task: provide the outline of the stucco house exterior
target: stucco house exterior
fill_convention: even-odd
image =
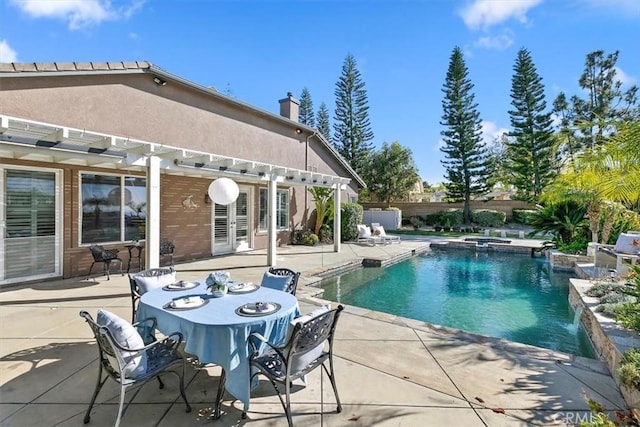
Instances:
[[[306,228],[315,207],[308,186],[324,186],[336,189],[335,204],[355,199],[364,182],[316,130],[297,123],[298,103],[290,94],[280,101],[280,115],[260,109],[170,73],[148,62],[82,63],[0,63],[0,285],[46,279],[86,275],[93,260],[88,247],[94,243],[119,250],[126,265],[128,254],[125,245],[144,239],[146,268],[159,266],[159,242],[163,237],[175,242],[174,260],[178,262],[257,248],[268,249],[268,264],[275,265],[277,245],[289,242],[293,229]],[[234,180],[241,191],[235,202],[220,206],[208,196],[209,185],[221,176]],[[340,251],[340,209],[335,209],[334,250]]]

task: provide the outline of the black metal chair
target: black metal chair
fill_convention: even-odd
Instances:
[[[282,346],[275,346],[267,341],[263,336],[257,333],[250,334],[249,343],[252,350],[250,358],[250,364],[256,371],[250,378],[262,374],[268,378],[277,393],[286,414],[289,426],[293,426],[291,411],[290,393],[293,380],[301,378],[321,365],[329,378],[334,392],[337,404],[337,412],[341,413],[342,409],[335,381],[335,373],[333,363],[333,342],[336,325],[341,312],[344,307],[340,305],[335,309],[321,311],[317,314],[302,316],[296,319],[288,342]],[[286,403],[282,396],[277,384],[284,384]],[[259,350],[262,344],[266,344],[266,350],[261,354]],[[329,368],[324,364],[329,361]],[[244,412],[243,418],[247,416]]]
[[[152,278],[156,278],[157,285],[152,287],[161,287],[175,282],[175,270],[171,267],[164,268],[156,268],[144,270],[134,274],[130,274],[129,277],[132,305],[132,322],[135,322],[135,318],[138,302],[141,296],[148,291],[150,286],[142,287],[140,285],[140,280],[135,280],[142,278],[142,280]],[[147,280],[148,285],[149,280]]]
[[[118,256],[119,249],[106,249],[100,245],[92,244],[89,248],[93,257],[94,261],[91,265],[88,275],[90,276],[93,268],[96,263],[103,263],[103,274],[106,274],[108,281],[110,278],[110,272],[111,262],[118,261],[120,265],[120,273],[123,274],[122,267],[122,260]]]
[[[169,257],[170,261],[170,266],[174,266],[173,256],[175,248],[175,245],[173,241],[166,239],[161,239],[159,247],[159,254],[162,258],[162,256]]]
[[[112,317],[106,325],[97,324],[88,312],[83,310],[80,314],[91,328],[98,344],[99,356],[99,368],[97,384],[84,418],[85,425],[90,422],[91,410],[101,389],[109,377],[120,385],[120,397],[118,413],[115,425],[117,427],[131,402],[142,388],[138,388],[125,407],[124,402],[126,389],[133,386],[141,386],[153,378],[159,378],[160,388],[164,388],[164,384],[158,376],[165,372],[171,372],[179,377],[179,383],[180,393],[186,405],[186,412],[191,412],[191,407],[187,400],[184,387],[185,361],[177,349],[183,339],[182,333],[176,332],[157,342],[152,334],[156,326],[155,318],[149,318],[137,323],[130,324],[116,316]],[[146,324],[145,330],[150,331],[145,340],[138,335],[140,342],[137,347],[129,347],[123,342],[133,342],[131,332],[125,328],[134,328],[142,324]],[[121,336],[117,336],[118,331],[127,331]],[[178,367],[179,371],[173,370],[174,365]],[[98,320],[102,317],[99,311]],[[103,379],[103,370],[106,374]]]
[[[287,268],[280,268],[270,267],[268,270],[269,273],[280,276],[287,276],[291,278],[285,290],[287,292],[293,295],[296,295],[297,286],[300,274],[300,273]]]

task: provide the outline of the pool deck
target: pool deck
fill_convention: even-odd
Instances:
[[[293,418],[296,426],[484,426],[569,425],[590,419],[584,393],[613,410],[625,409],[625,402],[604,363],[548,350],[477,335],[347,305],[337,327],[335,359],[337,384],[343,406],[343,412],[338,415],[330,384],[319,368],[311,374],[307,386],[294,382],[292,398]],[[115,273],[108,282],[104,276],[53,281],[0,289],[0,426],[80,426],[98,373],[97,352],[89,329],[77,313],[83,308],[94,314],[102,306],[129,319],[130,303],[128,278]],[[227,394],[223,403],[223,417],[215,421],[209,418],[221,370],[215,366],[200,368],[189,364],[186,393],[194,410],[186,414],[173,378],[167,377],[165,389],[159,390],[155,381],[145,385],[125,415],[121,426],[231,425],[272,426],[287,424],[280,403],[265,379],[253,393],[247,420],[241,419],[241,405]],[[325,301],[316,297],[318,274],[349,268],[365,259],[389,260],[428,250],[429,239],[402,237],[402,244],[370,246],[344,243],[340,253],[332,252],[333,246],[287,246],[278,248],[277,265],[302,271],[298,294],[302,313],[306,313]],[[184,280],[203,279],[211,270],[228,269],[234,279],[258,282],[267,267],[265,250],[255,251],[176,265],[178,278]],[[93,410],[90,426],[114,425],[119,388],[110,380],[103,389]]]

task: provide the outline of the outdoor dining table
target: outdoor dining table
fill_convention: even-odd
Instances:
[[[213,363],[223,367],[215,407],[215,419],[220,416],[221,403],[225,389],[244,404],[244,412],[248,411],[250,396],[250,375],[248,338],[251,333],[258,332],[271,342],[282,343],[286,340],[290,322],[300,314],[297,299],[289,293],[259,286],[255,291],[244,293],[228,293],[224,296],[216,298],[208,292],[204,282],[197,282],[197,286],[187,290],[169,290],[168,287],[152,290],[141,296],[137,312],[137,319],[152,317],[157,318],[157,329],[165,335],[177,331],[183,333],[185,344],[185,352],[196,356],[203,363]],[[272,303],[281,307],[273,313],[266,315],[244,315],[238,312],[240,307],[257,302]],[[199,297],[206,301],[204,305],[189,309],[185,308],[173,309],[168,305],[173,300],[178,300],[185,297]]]

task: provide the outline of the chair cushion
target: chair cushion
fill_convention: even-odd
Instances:
[[[374,235],[378,235],[384,237],[386,236],[386,233],[384,227],[381,225],[376,225],[372,227],[373,233]]]
[[[636,255],[640,254],[640,235],[636,234],[621,233],[618,238],[614,250],[618,253]]]
[[[137,284],[141,295],[151,290],[164,287],[164,286],[176,283],[176,271],[171,272],[166,274],[150,276],[138,275],[132,275]]]
[[[130,323],[111,312],[103,309],[99,309],[97,314],[96,323],[107,328],[111,333],[116,341],[123,347],[134,349],[140,349],[146,345],[135,327]],[[126,365],[121,374],[127,378],[135,377],[146,372],[147,364],[146,352],[139,353],[137,352],[122,352],[122,358],[126,361]],[[118,369],[118,363],[110,358],[113,367]],[[118,349],[113,350],[118,352]]]
[[[301,370],[322,354],[325,342],[321,342],[315,347],[309,351],[303,354],[294,355],[291,362],[292,363],[291,372],[294,373]],[[331,310],[330,305],[325,305],[315,309],[311,312],[305,315],[298,317],[290,322],[289,339],[294,327],[298,323],[303,323],[308,321]]]
[[[366,238],[371,237],[372,234],[371,229],[368,225],[359,224],[358,226],[357,224],[358,233],[358,237],[361,238]]]
[[[273,274],[268,271],[266,271],[263,276],[261,286],[264,286],[268,288],[284,291],[286,291],[289,284],[292,278],[291,276],[284,276]]]

